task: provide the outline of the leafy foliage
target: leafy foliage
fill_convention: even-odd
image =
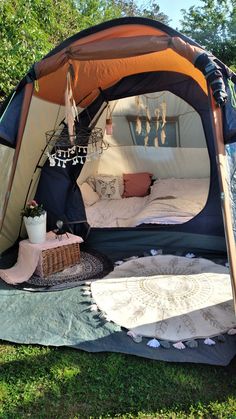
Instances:
[[[230,66],[236,64],[236,0],[202,0],[204,6],[200,7],[194,6],[190,7],[188,11],[182,8],[183,18],[181,21],[181,32],[185,34],[193,39],[210,51],[224,63]]]
[[[141,16],[157,20],[169,24],[168,16],[161,12],[160,7],[156,1],[138,3],[134,0],[0,0],[0,57],[0,100],[4,99],[27,72],[33,63],[39,60],[53,48],[65,39],[84,29],[96,24],[116,18],[126,16]],[[188,11],[182,10],[183,16],[181,31],[197,41],[228,65],[236,67],[236,0],[203,0],[203,7],[192,6]]]
[[[25,207],[25,208],[22,209],[21,214],[22,216],[29,217],[38,217],[45,213],[45,211],[42,204],[38,204],[35,200],[30,200],[32,201],[29,201]]]
[[[0,47],[0,55],[2,58],[0,62],[0,94],[3,95],[9,92],[17,83],[26,72],[31,64],[45,54],[52,44],[38,23],[38,17],[34,7],[41,1],[32,2],[29,0],[26,2],[20,0],[16,1],[3,1],[0,5],[0,36],[1,40]]]
[[[39,60],[45,55],[54,47],[68,37],[90,26],[122,16],[144,16],[168,22],[168,18],[164,14],[160,13],[158,4],[152,2],[149,7],[137,6],[134,0],[20,0],[0,0],[0,55],[2,58],[0,61],[0,100],[4,98],[17,84],[26,73],[34,62]]]
[[[0,4],[0,55],[2,58],[0,62],[0,97],[6,95],[12,90],[34,62],[39,60],[55,46],[68,37],[85,28],[102,20],[106,20],[119,14],[117,9],[111,8],[112,0],[104,0],[101,2],[98,0],[83,0],[79,2],[72,0],[3,0]]]

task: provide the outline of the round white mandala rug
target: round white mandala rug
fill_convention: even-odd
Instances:
[[[191,259],[172,255],[158,255],[130,260],[117,267],[106,277],[91,284],[92,295],[99,309],[106,314],[107,318],[121,326],[133,331],[139,335],[174,341],[217,336],[236,326],[236,319],[234,311],[230,276],[228,269],[209,260],[198,258]]]

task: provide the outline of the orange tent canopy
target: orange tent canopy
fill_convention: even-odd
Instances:
[[[207,87],[203,73],[193,66],[197,56],[203,52],[201,48],[189,44],[176,36],[171,36],[158,29],[141,25],[120,25],[86,36],[75,41],[65,48],[35,64],[35,71],[39,85],[39,91],[33,94],[45,100],[62,105],[64,104],[64,94],[66,86],[66,77],[69,67],[72,66],[74,75],[73,84],[73,92],[76,103],[81,107],[87,107],[98,96],[99,92],[115,84],[124,77],[134,74],[157,71],[173,71],[188,75],[193,78],[207,94]]]

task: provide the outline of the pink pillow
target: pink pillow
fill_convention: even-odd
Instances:
[[[145,172],[139,173],[123,174],[124,188],[123,198],[124,197],[142,197],[148,195],[151,182],[152,174]]]

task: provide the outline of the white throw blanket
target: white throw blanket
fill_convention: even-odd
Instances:
[[[149,202],[136,216],[124,219],[118,218],[117,221],[117,226],[122,227],[134,227],[144,223],[159,224],[176,224],[183,223],[188,221],[201,211],[202,205],[185,199],[177,198],[162,199],[158,198]]]

